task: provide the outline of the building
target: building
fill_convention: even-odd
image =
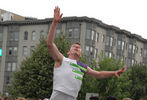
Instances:
[[[15,14],[11,12],[1,9],[0,10],[0,22],[7,21],[16,21],[25,20],[25,17],[21,16],[17,14]]]
[[[108,25],[99,20],[93,18],[83,17],[64,17],[57,27],[56,34],[57,37],[62,31],[67,37],[71,43],[76,42],[80,42],[85,55],[88,56],[89,59],[94,58],[98,60],[97,54],[99,54],[103,51],[106,55],[108,57],[122,58],[122,61],[126,63],[128,67],[132,65],[137,63],[140,64],[140,63],[147,64],[147,39],[142,38],[142,37],[125,30],[120,29],[117,27],[110,25]],[[47,36],[52,20],[52,18],[48,19],[38,20],[33,20],[11,21],[6,21],[0,22],[0,49],[4,50],[3,51],[3,55],[0,58],[0,92],[5,93],[7,92],[7,87],[11,82],[13,78],[13,76],[12,72],[16,70],[21,62],[26,56],[30,56],[35,46],[35,45],[39,43],[39,39],[45,36]]]
[[[29,20],[37,20],[37,18],[29,17],[24,17],[14,13],[1,9],[0,10],[0,22],[9,21],[16,21]]]

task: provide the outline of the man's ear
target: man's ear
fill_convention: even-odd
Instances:
[[[80,57],[82,57],[82,53],[81,52]]]
[[[67,53],[69,56],[70,51],[68,51]]]

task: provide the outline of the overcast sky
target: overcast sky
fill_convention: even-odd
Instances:
[[[53,16],[53,11],[55,6],[57,5],[60,7],[62,14],[63,12],[63,17],[72,16],[83,16],[92,17],[102,21],[103,22],[109,25],[113,25],[120,28],[120,29],[124,29],[134,34],[134,33],[139,35],[146,39],[147,39],[147,0],[1,0],[0,3],[0,8],[17,14],[28,17],[33,17],[41,19],[54,17]]]

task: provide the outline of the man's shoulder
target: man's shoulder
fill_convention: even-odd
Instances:
[[[87,65],[80,61],[77,61],[77,64],[87,69]]]

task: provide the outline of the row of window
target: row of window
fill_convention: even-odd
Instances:
[[[131,66],[138,63],[137,62],[135,59],[128,58],[128,61],[126,57],[118,55],[116,55],[116,59],[120,59],[121,57],[121,62],[127,62],[128,67],[129,66]],[[111,58],[113,56],[112,52],[105,51],[105,53],[106,57]]]
[[[99,38],[99,34],[92,30],[87,30],[86,35],[86,39],[96,40],[94,41],[98,42]],[[126,47],[127,50],[127,43],[124,42],[126,41],[121,40],[117,40],[117,49],[124,51],[125,49],[125,45]],[[137,46],[133,44],[129,44],[128,52],[133,54],[138,53],[138,47]],[[110,46],[110,47],[114,46],[114,41],[113,37],[109,36],[106,36],[106,40],[105,44],[106,46]],[[145,49],[144,53],[141,47],[140,57],[141,56],[144,54],[146,55],[147,53],[145,52],[147,52]],[[102,42],[104,42],[104,40],[105,36],[103,34],[102,36]]]
[[[68,34],[67,35],[68,38],[79,38],[80,37],[80,33],[79,28],[68,28],[67,31]]]
[[[133,44],[129,44],[129,46],[126,45],[128,44],[124,42],[126,41],[121,40],[117,40],[117,49],[124,51],[126,46],[126,50],[128,46],[129,47],[128,50],[128,52],[133,54],[138,53],[138,47],[137,46]],[[99,38],[99,33],[96,32],[96,31],[89,29],[87,29],[86,32],[86,39],[94,40],[94,41],[98,42]],[[115,42],[113,37],[111,36],[106,36],[106,39],[107,40],[105,40],[105,36],[103,35],[102,34],[101,41],[102,42],[104,42],[105,41],[105,44],[106,46],[110,46],[110,47],[114,46],[114,42]],[[146,55],[147,54],[146,51],[147,53],[146,49],[143,53],[143,49],[141,48],[140,56],[142,56],[144,54]]]
[[[18,41],[19,39],[19,33],[17,32],[11,32],[10,34],[9,32],[8,39],[10,41]]]
[[[36,36],[37,36],[35,31],[33,31],[31,35],[31,40],[34,40],[32,41],[36,40]],[[26,30],[24,33],[24,40],[28,40],[28,32]],[[42,37],[43,39],[45,35],[44,31],[41,31],[40,34],[40,40]]]
[[[8,39],[10,41],[18,41],[19,37],[19,33],[17,32],[11,32],[10,34],[9,32]],[[0,32],[0,41],[3,41],[3,37],[2,39],[3,35],[3,34],[4,33]]]
[[[18,47],[9,47],[8,50],[8,55],[10,55],[17,56],[18,52]],[[21,55],[26,56],[28,55],[28,47],[27,46],[23,46],[23,54]],[[32,55],[32,51],[34,50],[35,46],[31,46],[30,49],[30,55]]]
[[[91,46],[85,46],[85,52],[84,52],[86,56],[94,56],[92,57],[97,58],[98,54],[98,49],[95,48]],[[134,59],[128,59],[128,61],[127,60],[127,58],[119,55],[116,55],[116,59],[122,58],[121,59],[122,62],[128,62],[128,63],[129,65],[130,66],[137,63],[138,62]],[[105,51],[105,56],[109,58],[113,57],[114,55],[111,53],[113,52]],[[147,58],[147,49],[145,49],[145,52]]]
[[[87,29],[86,32],[86,37],[84,38],[88,39],[98,42],[99,38],[99,33],[96,32],[96,31],[89,29]]]
[[[9,32],[8,39],[10,41],[18,41],[19,39],[19,33],[17,32],[11,32],[10,34]],[[31,35],[31,40],[36,40],[36,36],[37,36],[35,31],[33,31]],[[28,40],[28,32],[26,30],[24,33],[24,40]],[[45,35],[44,31],[41,31],[40,34],[40,40],[42,37],[43,39]],[[2,35],[3,35],[1,31],[0,33],[0,41],[2,41]]]
[[[29,47],[25,46],[23,48],[23,56],[27,56],[28,54],[28,48]],[[30,49],[30,54],[31,56],[33,51],[35,47],[35,46],[31,46]]]
[[[84,52],[86,56],[94,56],[92,57],[97,58],[98,51],[99,50],[91,46],[87,46],[86,44],[85,48],[85,52]]]

